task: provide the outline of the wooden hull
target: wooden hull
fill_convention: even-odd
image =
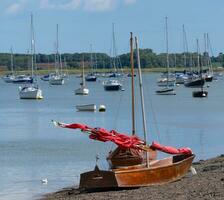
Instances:
[[[129,188],[163,184],[175,181],[180,179],[187,173],[191,166],[193,160],[195,156],[194,155],[188,156],[190,155],[178,155],[172,157],[161,160],[156,160],[151,162],[149,168],[142,165],[134,167],[134,166],[127,167],[106,171],[96,170],[88,172],[81,174],[80,185],[80,189],[89,190],[99,189],[114,188]]]

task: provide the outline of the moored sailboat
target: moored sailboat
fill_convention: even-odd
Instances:
[[[176,95],[174,88],[175,82],[175,78],[170,78],[169,63],[169,57],[168,40],[168,33],[167,16],[166,19],[166,71],[167,69],[166,74],[166,78],[160,79],[158,82],[158,86],[163,86],[163,88],[156,91],[156,94],[161,95]]]
[[[119,78],[123,75],[119,73],[118,74],[117,68],[120,64],[121,66],[120,60],[117,55],[116,42],[115,36],[114,23],[112,25],[112,51],[113,51],[111,60],[111,64],[114,70],[114,72],[109,74],[109,79],[103,82],[103,86],[105,90],[110,91],[117,91],[122,89],[122,85],[118,78]]]
[[[192,94],[193,97],[199,97],[204,98],[202,97],[207,97],[208,93],[208,92],[203,89],[203,85],[201,83],[201,90],[197,91],[193,91]],[[202,68],[202,64],[200,59],[199,50],[199,43],[197,38],[197,57],[198,63],[200,70],[200,78],[201,80],[203,79],[202,72],[203,74],[202,70],[203,72]]]
[[[22,86],[24,87],[19,87],[19,95],[20,99],[41,99],[43,98],[42,93],[42,91],[37,84],[38,83],[32,84],[33,83]],[[33,23],[33,16],[31,13],[31,68],[32,80],[34,76],[33,70],[34,72],[34,62],[35,44],[34,32]]]
[[[78,95],[88,95],[89,94],[89,90],[86,86],[85,82],[84,67],[84,60],[83,58],[82,69],[82,75],[81,79],[82,77],[81,81],[82,80],[80,84],[81,87],[75,90],[75,94]]]
[[[61,73],[59,73],[59,68],[62,64],[61,57],[59,53],[59,48],[58,33],[58,25],[57,23],[56,36],[56,46],[55,61],[55,73],[50,75],[49,80],[49,84],[52,85],[63,85],[64,83],[64,79]]]

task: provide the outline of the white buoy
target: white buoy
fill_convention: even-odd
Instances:
[[[99,108],[99,112],[105,112],[106,110],[106,109],[105,105],[100,105]]]
[[[48,179],[46,178],[41,180],[42,184],[47,184],[48,183]]]

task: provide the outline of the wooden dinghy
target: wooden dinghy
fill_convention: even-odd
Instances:
[[[195,156],[193,155],[176,155],[171,157],[160,160],[155,160],[150,162],[148,168],[145,163],[145,165],[138,165],[120,168],[118,169],[113,169],[106,171],[101,170],[96,166],[94,170],[81,174],[79,189],[90,190],[104,189],[121,188],[129,188],[146,186],[157,185],[163,184],[175,181],[181,179],[187,173],[191,166],[193,160]]]

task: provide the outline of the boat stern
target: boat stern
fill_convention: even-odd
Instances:
[[[79,189],[87,191],[96,190],[101,190],[117,188],[118,186],[114,171],[108,171],[100,170],[97,165],[96,165],[94,170],[92,171],[86,172],[81,174],[80,176],[80,180]]]

